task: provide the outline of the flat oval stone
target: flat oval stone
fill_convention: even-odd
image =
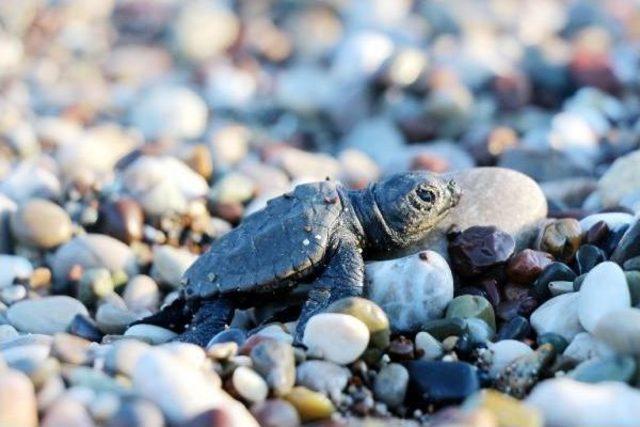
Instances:
[[[611,256],[611,260],[621,265],[626,261],[634,257],[640,256],[640,219],[636,219],[629,229],[625,233]]]
[[[303,338],[303,342],[309,349],[313,353],[317,353],[327,360],[340,364],[347,364],[352,362],[362,355],[369,342],[369,331],[365,324],[356,318],[350,315],[334,313],[322,313],[312,317],[308,322],[306,326]]]
[[[265,400],[268,394],[269,389],[262,377],[250,368],[242,366],[238,366],[234,371],[232,377],[232,383],[235,390],[242,398],[252,403],[260,402]]]
[[[405,367],[396,363],[392,363],[383,367],[375,378],[374,387],[374,396],[379,400],[385,403],[388,407],[393,408],[398,406],[404,401],[409,379],[409,373]]]
[[[389,345],[390,329],[389,321],[384,311],[375,303],[369,300],[358,297],[349,297],[337,301],[330,305],[325,311],[329,313],[340,313],[352,315],[362,321],[368,327],[370,334],[370,345],[377,348],[384,349]]]
[[[541,251],[547,252],[560,260],[569,261],[573,256],[577,250],[582,240],[582,230],[578,221],[572,218],[562,218],[564,219],[550,220],[541,228],[535,244],[535,247]]]
[[[587,273],[593,268],[600,263],[606,260],[606,254],[599,248],[593,245],[582,245],[578,250],[576,254],[576,264],[578,268],[578,273],[583,274]]]
[[[551,295],[548,286],[552,281],[569,281],[573,282],[577,275],[566,264],[558,262],[554,262],[546,267],[538,277],[534,283],[533,282],[532,290],[537,299],[542,301],[548,299]]]
[[[8,309],[6,314],[10,323],[20,331],[24,332],[46,334],[52,334],[65,331],[75,316],[79,314],[88,315],[88,312],[85,306],[77,300],[67,296],[52,296],[31,300],[25,300],[15,303]]]
[[[32,199],[19,207],[17,211],[12,214],[11,221],[11,227],[14,237],[21,243],[27,246],[45,249],[49,249],[57,246],[69,240],[72,234],[72,225],[70,217],[64,209],[52,202],[42,199]]]
[[[631,303],[631,299],[629,290],[624,273],[618,265],[612,262],[608,261],[599,264],[590,271],[585,279],[579,292],[578,305],[578,316],[583,327],[590,332],[594,330],[599,320],[613,311],[629,307]]]
[[[160,344],[169,341],[178,335],[170,330],[158,326],[146,324],[138,324],[130,327],[124,332],[124,336],[135,338],[140,338],[152,344]]]
[[[418,254],[392,260],[368,263],[366,267],[366,282],[365,291],[368,298],[380,306],[388,316],[392,331],[417,331],[424,322],[442,317],[446,307],[453,297],[454,291],[453,277],[449,266],[442,256],[432,251],[425,251]]]
[[[632,357],[616,355],[611,357],[590,359],[583,362],[572,371],[567,374],[569,377],[579,381],[590,383],[596,383],[608,381],[630,382],[636,371],[636,362]]]
[[[302,386],[296,386],[284,398],[292,404],[297,410],[302,421],[305,422],[320,420],[328,418],[332,415],[335,410],[335,408],[332,403],[327,397],[320,393],[312,391]]]
[[[262,427],[298,427],[300,424],[300,417],[295,407],[287,401],[282,399],[269,399],[251,407],[251,412]]]
[[[270,389],[272,389],[275,395],[282,396],[290,392],[295,382],[295,362],[293,348],[288,344],[274,339],[266,338],[255,346],[250,353],[254,368],[266,381]]]
[[[465,295],[454,298],[448,305],[446,312],[446,318],[460,318],[464,319],[471,318],[477,318],[485,321],[494,331],[496,327],[495,316],[492,306],[485,298],[479,296]]]

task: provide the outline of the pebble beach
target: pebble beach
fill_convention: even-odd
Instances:
[[[631,0],[592,1],[582,0],[324,0],[309,2],[285,0],[0,0],[0,427],[347,427],[636,427],[640,425],[640,4]],[[299,184],[331,179],[360,190],[388,175],[412,170],[427,171],[456,181],[463,197],[425,239],[387,259],[366,261],[364,295],[339,299],[308,321],[301,345],[293,344],[297,318],[283,315],[283,307],[299,305],[304,286],[274,302],[255,297],[255,308],[237,310],[228,328],[212,337],[205,347],[177,341],[175,330],[137,322],[172,303],[180,294],[182,274],[219,238]]]

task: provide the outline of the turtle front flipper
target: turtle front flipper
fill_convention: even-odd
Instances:
[[[211,300],[202,301],[189,325],[184,332],[177,336],[174,340],[184,342],[195,344],[204,347],[206,347],[210,340],[218,333],[225,329],[232,319],[235,309],[235,305],[231,299],[226,297],[218,297]]]
[[[164,307],[159,311],[151,315],[134,322],[129,326],[132,326],[138,324],[148,324],[162,327],[173,331],[179,333],[183,332],[192,319],[194,314],[187,303],[183,298],[180,297],[175,299],[172,303]]]
[[[313,283],[297,324],[294,340],[294,344],[301,344],[306,324],[312,316],[321,312],[333,302],[346,297],[361,295],[363,291],[364,277],[364,262],[356,240],[350,236],[338,237],[336,246],[329,255],[327,266]]]

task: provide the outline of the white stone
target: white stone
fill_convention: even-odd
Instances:
[[[133,374],[133,389],[140,395],[158,405],[172,423],[180,424],[207,410],[217,408],[224,409],[229,418],[230,425],[236,427],[258,427],[257,423],[241,403],[233,399],[220,388],[220,382],[216,374],[212,371],[202,371],[183,363],[165,350],[158,348],[153,348],[142,355],[135,366]]]
[[[564,351],[563,355],[570,357],[579,361],[584,361],[592,358],[609,356],[613,354],[613,350],[606,344],[596,339],[589,332],[581,332],[575,336]]]
[[[242,398],[252,403],[260,402],[265,400],[268,394],[268,387],[265,381],[260,375],[250,368],[242,366],[238,366],[234,371],[232,377],[232,383],[234,388]]]
[[[50,296],[39,299],[25,300],[16,303],[9,307],[6,314],[9,321],[15,328],[22,332],[49,334],[53,334],[57,332],[64,332],[73,319],[77,314],[88,315],[88,312],[85,306],[77,300],[67,296]]]
[[[369,330],[363,322],[351,315],[332,313],[321,313],[311,318],[306,325],[303,341],[311,353],[320,355],[325,359],[340,364],[347,364],[356,360],[365,350],[369,341]]]
[[[379,305],[385,312],[389,318],[391,328],[397,331],[416,330],[427,321],[441,318],[447,305],[453,298],[454,289],[452,273],[446,261],[437,253],[430,251],[426,251],[421,254],[416,254],[397,259],[369,263],[366,267],[366,283],[365,290],[367,297]]]
[[[122,296],[128,308],[133,312],[156,311],[159,304],[160,294],[157,283],[151,278],[145,275],[136,275],[127,284]]]
[[[152,278],[160,284],[174,289],[180,287],[180,279],[183,274],[197,258],[197,255],[191,253],[185,249],[177,248],[167,245],[153,247],[153,262],[150,274]]]
[[[567,378],[545,380],[534,387],[526,402],[541,411],[544,417],[546,427],[606,427],[610,426],[623,427],[636,427],[640,418],[640,391],[620,382],[608,382],[596,384],[589,384],[580,382]]]
[[[415,346],[417,350],[421,350],[422,352],[421,360],[434,360],[440,358],[444,353],[442,345],[437,339],[427,332],[422,331],[415,335]]]
[[[598,322],[594,331],[594,336],[601,341],[606,343],[618,352],[626,354],[640,355],[640,309],[636,308],[627,308],[612,312],[605,316]]]
[[[599,320],[613,311],[625,308],[630,307],[631,303],[630,293],[623,270],[614,262],[607,261],[599,264],[590,271],[585,278],[579,292],[578,305],[578,316],[582,325],[587,331],[592,332]]]
[[[134,369],[139,359],[151,348],[147,343],[133,339],[124,339],[116,342],[109,347],[105,353],[105,368],[109,371],[122,374],[129,376],[133,375]]]
[[[489,348],[493,354],[492,363],[490,369],[490,375],[495,378],[504,368],[519,357],[532,353],[533,351],[529,346],[520,341],[508,339],[489,344]]]
[[[33,271],[33,268],[30,262],[24,257],[11,255],[0,255],[0,288],[10,286],[16,278],[21,279],[26,279],[30,277]]]
[[[350,371],[346,368],[331,362],[320,360],[309,360],[299,365],[296,370],[296,383],[312,390],[320,392],[329,395],[332,399],[336,399],[340,397],[341,393],[345,388],[351,375]]]
[[[271,338],[290,344],[293,342],[293,338],[291,334],[287,333],[281,326],[276,324],[266,326],[258,331],[255,335],[267,337]]]
[[[604,207],[609,207],[618,205],[623,198],[637,191],[640,186],[640,167],[637,166],[640,164],[640,149],[617,158],[601,178],[598,183],[598,193],[602,200]]]
[[[578,301],[579,295],[576,291],[551,298],[535,310],[530,316],[531,325],[539,335],[547,333],[556,333],[562,336],[569,342],[579,333],[584,331],[578,317]]]

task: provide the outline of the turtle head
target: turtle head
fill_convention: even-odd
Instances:
[[[427,172],[409,172],[392,175],[374,185],[370,190],[384,226],[382,230],[389,235],[384,240],[388,243],[393,242],[396,247],[391,249],[402,249],[424,238],[431,229],[459,202],[461,195],[461,190],[455,182]]]

